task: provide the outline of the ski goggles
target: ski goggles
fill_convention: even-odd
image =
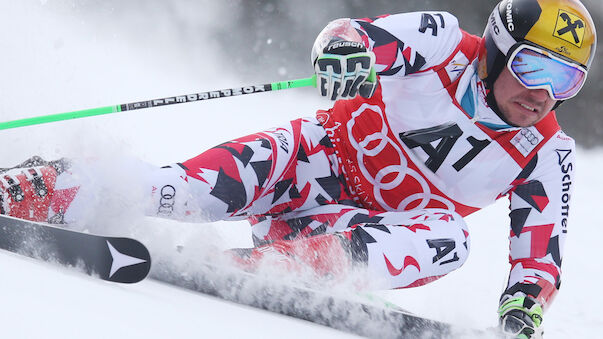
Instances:
[[[550,97],[556,100],[566,100],[575,96],[580,90],[584,84],[587,74],[586,69],[577,64],[569,62],[547,52],[540,48],[526,44],[522,44],[512,52],[507,63],[507,67],[516,79],[529,89],[545,89],[549,93]]]

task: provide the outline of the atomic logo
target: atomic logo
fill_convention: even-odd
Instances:
[[[124,254],[120,252],[107,240],[107,245],[109,249],[112,258],[112,262],[109,276],[110,278],[120,269],[124,267],[131,266],[142,263],[146,262],[146,260],[134,257]]]
[[[569,12],[563,10],[559,10],[559,12],[555,29],[552,35],[572,44],[578,47],[581,47],[585,32],[585,25],[583,20],[579,17]]]

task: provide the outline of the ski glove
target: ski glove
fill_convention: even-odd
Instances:
[[[543,332],[541,326],[543,310],[542,306],[531,298],[527,297],[512,297],[503,300],[498,310],[500,322],[500,328],[505,335],[511,338],[532,339],[542,338]]]
[[[334,39],[319,53],[314,61],[314,66],[317,79],[317,86],[321,95],[333,100],[349,98],[353,98],[358,94],[365,98],[370,98],[375,92],[377,85],[377,79],[374,67],[375,63],[375,54],[371,51],[367,51],[366,47],[360,42],[347,41]]]

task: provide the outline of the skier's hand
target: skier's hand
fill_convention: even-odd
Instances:
[[[362,43],[342,40],[332,40],[316,57],[314,61],[314,66],[317,79],[317,86],[321,95],[333,100],[349,98],[352,98],[359,94],[363,97],[370,98],[374,93],[377,86],[377,77],[374,69],[375,61],[375,56],[372,51],[368,51]]]
[[[542,338],[543,332],[541,326],[543,311],[541,305],[529,297],[511,297],[503,300],[498,310],[500,319],[500,329],[508,338],[535,339]]]

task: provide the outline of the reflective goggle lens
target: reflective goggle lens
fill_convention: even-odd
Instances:
[[[525,45],[519,48],[512,55],[507,66],[513,75],[528,88],[533,89],[542,88],[547,90],[552,98],[556,100],[566,100],[576,95],[580,90],[586,79],[586,71],[581,67],[550,55],[548,55],[534,47]]]

